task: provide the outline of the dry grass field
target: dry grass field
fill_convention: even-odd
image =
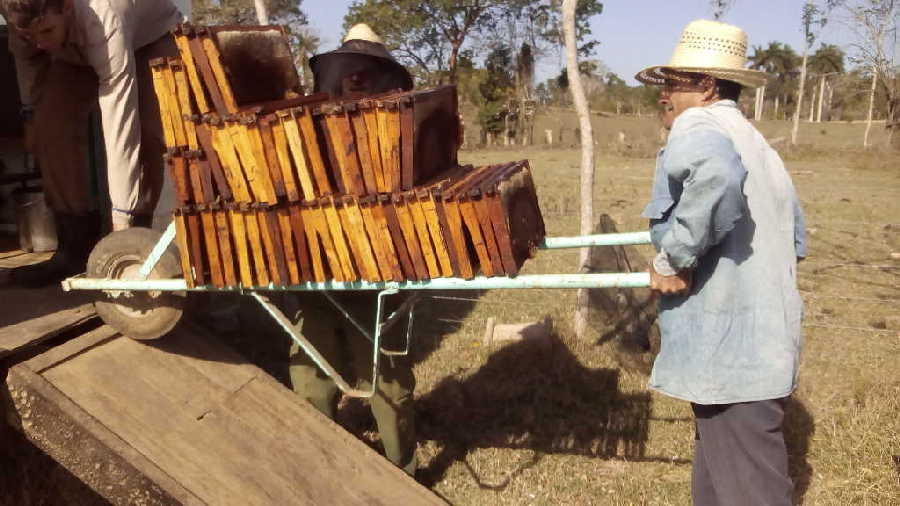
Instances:
[[[442,293],[418,313],[414,345],[421,478],[450,503],[462,505],[689,504],[693,430],[689,405],[646,390],[647,372],[652,356],[633,341],[634,305],[650,305],[643,291],[605,291],[592,296],[596,304],[591,335],[579,342],[571,335],[574,292],[546,290]],[[900,178],[900,156],[894,151],[860,149],[864,124],[805,124],[801,131],[802,147],[782,150],[804,205],[808,224],[810,256],[800,267],[800,285],[806,305],[800,386],[789,406],[787,428],[797,502],[812,505],[900,505]],[[639,214],[649,194],[660,131],[651,118],[595,118],[598,149],[595,209],[609,215],[619,231],[643,230],[647,225]],[[465,150],[461,156],[465,163],[481,164],[526,158],[531,160],[549,236],[575,235],[578,231],[579,150],[571,145],[575,125],[571,113],[559,112],[539,119],[537,132],[567,126],[562,145]],[[0,504],[73,504],[81,501],[73,485],[55,495],[53,487],[69,478],[50,479],[34,456],[20,454],[12,471],[0,484],[30,483],[42,489],[0,498]],[[482,338],[488,317],[505,324],[533,321],[551,317],[554,330],[549,339],[485,345]],[[526,273],[574,272],[577,251],[542,252],[526,265]],[[347,427],[377,447],[377,434],[358,402],[343,403],[341,418]],[[769,139],[790,135],[788,122],[765,122],[759,127]],[[650,256],[649,246],[632,249],[630,259]],[[875,128],[872,141],[884,143],[884,131]],[[253,356],[254,361],[269,362],[273,357]],[[85,504],[97,500],[88,493]]]

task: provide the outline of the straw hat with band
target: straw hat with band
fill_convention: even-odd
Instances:
[[[342,77],[377,65],[376,91],[388,91],[392,89],[410,90],[413,86],[412,77],[405,67],[396,61],[387,49],[379,36],[366,24],[357,24],[350,29],[344,39],[341,47],[335,50],[313,56],[309,63],[315,79],[315,91],[324,91],[338,96]]]
[[[708,75],[716,78],[735,82],[745,87],[754,88],[765,85],[768,76],[764,72],[745,68],[747,61],[747,35],[743,30],[735,26],[719,22],[706,20],[697,20],[688,24],[682,33],[681,39],[676,47],[668,64],[650,67],[639,72],[635,77],[640,82],[652,85],[664,85],[666,79],[684,80],[684,76],[679,76],[676,72],[694,73]]]

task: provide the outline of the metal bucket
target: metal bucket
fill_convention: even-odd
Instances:
[[[52,251],[57,248],[57,237],[53,214],[46,204],[42,190],[38,188],[21,188],[13,191],[12,195],[15,208],[19,237],[20,249],[27,252],[41,252]]]

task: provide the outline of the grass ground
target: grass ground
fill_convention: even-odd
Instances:
[[[435,300],[417,320],[415,348],[420,467],[434,490],[455,505],[610,504],[688,505],[693,431],[689,405],[646,390],[648,354],[625,354],[621,299],[632,302],[645,300],[640,292],[613,291],[598,295],[591,336],[578,342],[571,334],[573,291],[532,290],[445,294],[457,298]],[[864,124],[803,125],[800,148],[783,152],[805,208],[809,231],[810,258],[800,266],[800,287],[807,302],[800,387],[789,406],[787,429],[798,502],[813,505],[900,505],[900,378],[897,361],[900,354],[900,258],[900,156],[893,152],[859,150]],[[640,118],[595,118],[599,148],[595,209],[610,216],[620,231],[644,230],[646,222],[638,216],[648,196],[653,172],[652,156],[661,141],[654,121]],[[564,146],[464,150],[462,161],[477,164],[528,158],[531,162],[549,236],[578,234],[579,151],[569,147],[564,133]],[[489,316],[501,323],[532,321],[550,316],[555,328],[550,340],[486,346],[481,339]],[[577,255],[576,251],[543,252],[525,265],[528,273],[573,272]],[[374,443],[373,425],[357,418],[365,412],[356,403],[347,403],[341,417],[352,431]],[[41,482],[32,460],[18,460],[14,471],[4,483],[29,482],[51,491],[54,483]],[[562,113],[538,120],[539,129],[559,124],[574,132],[572,115]],[[760,128],[768,138],[788,135],[785,122],[764,122]],[[64,502],[50,492],[32,504],[74,503],[69,491]],[[884,142],[882,129],[875,129],[874,143]],[[649,257],[649,250],[642,246],[633,253]],[[625,131],[625,142],[620,144],[618,132]]]

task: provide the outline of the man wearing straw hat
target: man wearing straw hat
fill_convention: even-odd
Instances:
[[[800,331],[802,304],[796,281],[797,260],[805,256],[803,219],[794,188],[780,157],[739,111],[737,103],[742,87],[755,88],[765,83],[766,75],[746,68],[747,36],[739,27],[701,19],[686,26],[669,64],[647,68],[635,76],[643,83],[661,86],[662,122],[670,132],[666,146],[659,152],[651,201],[642,214],[649,219],[653,244],[659,252],[650,265],[651,288],[659,293],[659,318],[662,340],[649,385],[664,394],[691,402],[696,424],[692,487],[695,505],[791,505],[793,484],[788,474],[786,448],[782,429],[786,399],[796,387],[801,343]]]
[[[332,51],[314,56],[310,61],[316,92],[327,92],[334,98],[358,99],[366,96],[400,89],[409,90],[414,85],[410,73],[393,58],[380,39],[367,24],[358,24],[350,29],[341,47]],[[413,476],[417,467],[413,396],[416,381],[407,356],[390,356],[380,362],[377,390],[370,403],[387,459]],[[304,315],[311,315],[302,322],[302,333],[343,377],[360,380],[360,388],[369,389],[372,370],[372,343],[367,340],[320,295],[316,294],[297,295],[296,301]],[[294,390],[331,419],[335,417],[338,392],[336,384],[296,345],[292,346],[289,370]],[[364,319],[374,313],[377,303],[376,294],[361,292],[336,295],[355,317],[360,317],[370,329],[375,322]],[[384,348],[404,348],[391,342],[398,337],[395,332],[387,334]]]

